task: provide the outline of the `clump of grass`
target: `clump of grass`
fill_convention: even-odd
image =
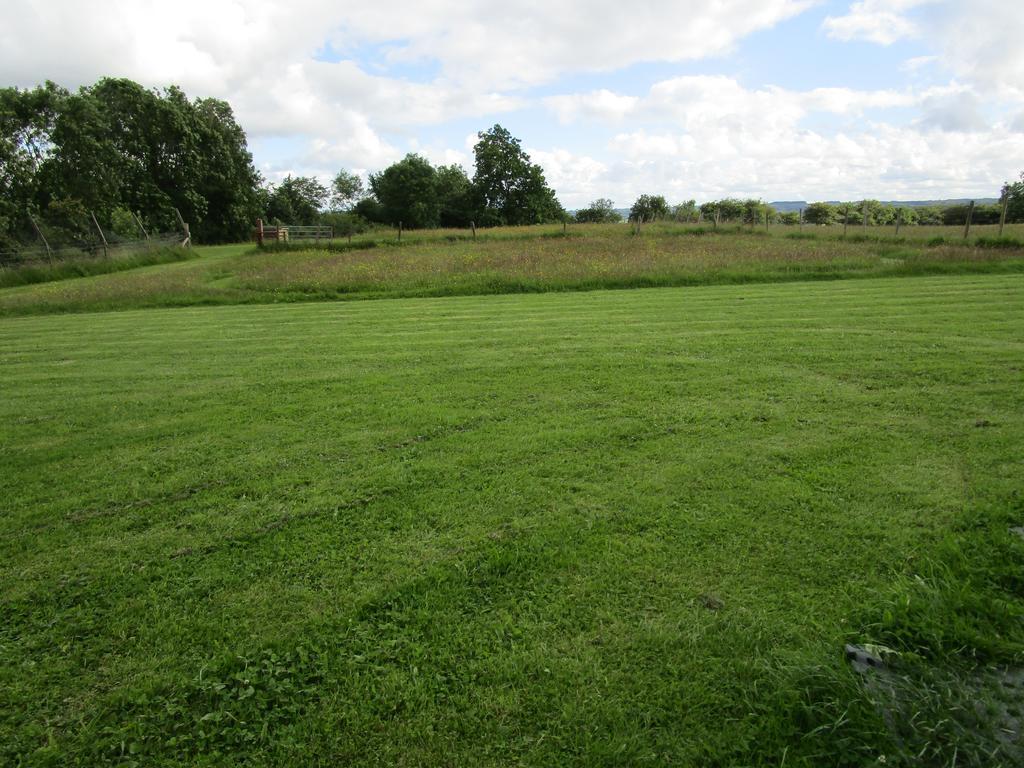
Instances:
[[[1024,249],[1024,241],[1019,238],[1010,236],[996,236],[992,237],[986,236],[980,236],[975,241],[975,245],[980,248],[995,249]]]

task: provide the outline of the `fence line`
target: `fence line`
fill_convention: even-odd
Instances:
[[[119,253],[129,253],[183,245],[181,234],[176,233],[154,234],[147,239],[118,241],[106,243],[85,244],[55,248],[49,247],[33,247],[12,251],[0,252],[0,266],[9,267],[29,266],[51,264],[63,260],[81,258],[108,258]]]

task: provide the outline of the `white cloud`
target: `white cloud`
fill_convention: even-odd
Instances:
[[[550,4],[532,0],[507,0],[501,4],[478,0],[380,0],[370,3],[300,0],[286,4],[267,0],[236,0],[229,2],[186,0],[171,4],[154,0],[110,0],[101,7],[72,0],[13,0],[0,30],[0,72],[10,84],[34,85],[44,76],[75,86],[108,74],[130,76],[148,84],[179,83],[191,91],[223,95],[253,81],[273,89],[289,66],[310,64],[325,42],[344,55],[365,46],[380,46],[386,62],[430,61],[440,66],[442,81],[477,94],[547,82],[567,72],[606,71],[642,61],[686,61],[723,53],[747,34],[770,27],[812,5],[814,0],[719,0],[715,3],[647,0],[625,5],[615,0],[593,0],[583,7],[575,3]]]
[[[542,150],[527,148],[532,160],[542,166],[545,172],[545,176],[550,186],[557,191],[560,199],[571,208],[583,207],[592,200],[591,191],[608,170],[606,164],[588,156],[575,155],[567,149]]]
[[[901,39],[916,36],[921,32],[917,22],[907,16],[907,12],[919,6],[927,4],[936,0],[862,0],[851,5],[846,15],[836,17],[828,16],[823,23],[823,27],[831,37],[844,41],[857,40],[865,40],[883,45],[889,45]]]
[[[929,65],[943,66],[964,81],[1001,98],[1024,101],[1024,12],[1011,0],[973,0],[969,3],[956,0],[862,0],[851,5],[846,15],[826,18],[822,25],[830,37],[841,40],[863,40],[888,45],[905,38],[915,37],[935,50],[935,55],[918,56],[905,62],[904,68],[913,71]]]
[[[935,18],[934,23],[929,29],[929,37],[934,38],[942,52],[941,61],[962,79],[979,89],[1000,98],[1024,102],[1024,12],[1011,0],[973,0],[969,3],[951,4]]]
[[[569,123],[581,117],[585,117],[621,120],[630,114],[640,101],[637,97],[613,93],[605,88],[590,93],[547,97],[544,102],[557,116],[560,122]]]
[[[809,113],[820,112],[842,115],[860,115],[867,109],[913,106],[922,98],[909,91],[882,90],[860,91],[848,88],[821,88],[800,92],[769,86],[749,91],[732,77],[700,75],[674,78],[655,83],[645,97],[624,96],[605,90],[584,94],[565,95],[548,98],[545,102],[561,121],[594,120],[615,123],[626,115],[635,121],[668,121],[690,132],[713,134],[735,130],[767,132],[792,128]]]
[[[1007,158],[1024,158],[1024,137],[1008,123],[988,124],[981,116],[979,99],[969,87],[958,83],[922,91],[858,91],[841,87],[800,92],[776,88],[746,89],[730,77],[679,77],[655,85],[635,104],[631,116],[638,127],[616,133],[607,147],[613,158],[587,177],[588,185],[577,185],[565,204],[576,207],[602,195],[625,204],[643,192],[665,194],[675,200],[751,195],[774,199],[827,199],[837,197],[995,195],[1003,179],[1014,171],[1006,166]],[[806,119],[818,113],[850,116],[870,108],[913,107],[920,118],[902,126],[859,120],[834,133],[806,127]],[[576,161],[570,156],[561,156],[557,165],[561,174]],[[540,159],[547,171],[547,158]]]

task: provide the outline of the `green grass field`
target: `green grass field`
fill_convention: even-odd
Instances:
[[[154,307],[551,292],[601,289],[736,284],[938,274],[1024,273],[1023,225],[1006,228],[1009,236],[996,247],[979,247],[976,240],[963,241],[956,227],[918,228],[908,237],[896,239],[884,231],[867,230],[842,238],[824,228],[801,232],[794,227],[777,227],[769,233],[735,227],[715,233],[707,229],[668,224],[645,225],[641,236],[633,236],[628,225],[574,225],[563,234],[562,226],[530,227],[481,230],[477,240],[458,230],[435,230],[407,233],[401,243],[379,233],[319,247],[257,250],[243,245],[198,249],[201,258],[175,264],[20,287],[0,292],[0,316]]]
[[[517,295],[162,309],[0,319],[0,763],[7,765],[697,765],[1014,765],[1021,759],[1020,695],[1007,687],[1021,666],[1024,542],[1007,529],[1024,524],[1024,274],[1004,273]],[[129,292],[152,281],[195,279],[195,291],[243,291],[253,262],[287,286],[304,279],[284,254],[221,253],[196,261],[0,292],[1,310],[13,314],[134,306]],[[845,642],[883,644],[899,652],[894,673],[866,682],[842,658]],[[783,269],[775,250],[763,259]]]

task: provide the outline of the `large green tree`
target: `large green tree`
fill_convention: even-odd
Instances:
[[[55,205],[64,212],[83,208],[109,227],[116,211],[138,211],[153,229],[177,228],[176,207],[191,224],[194,238],[208,243],[244,237],[260,209],[259,178],[247,148],[245,136],[227,103],[214,99],[190,100],[175,86],[161,92],[147,89],[127,79],[107,78],[71,94],[50,83],[32,90],[5,89],[0,96],[0,176],[12,176],[0,191],[0,207],[14,208],[26,217],[31,210],[44,215]]]
[[[528,154],[522,149],[520,140],[512,136],[508,130],[497,124],[489,130],[478,133],[478,141],[474,148],[475,164],[474,184],[479,220],[484,225],[526,225],[564,220],[568,216],[547,183],[540,165],[533,164]]]
[[[38,208],[39,169],[53,150],[52,135],[58,112],[68,93],[49,81],[45,86],[32,90],[0,89],[0,251],[8,248],[18,235],[25,235],[31,227],[28,216]]]
[[[402,223],[407,228],[427,228],[439,226],[441,208],[437,186],[437,173],[429,161],[419,155],[410,153],[400,161],[393,164],[380,173],[370,174],[370,188],[381,206],[384,220],[392,224]]]

